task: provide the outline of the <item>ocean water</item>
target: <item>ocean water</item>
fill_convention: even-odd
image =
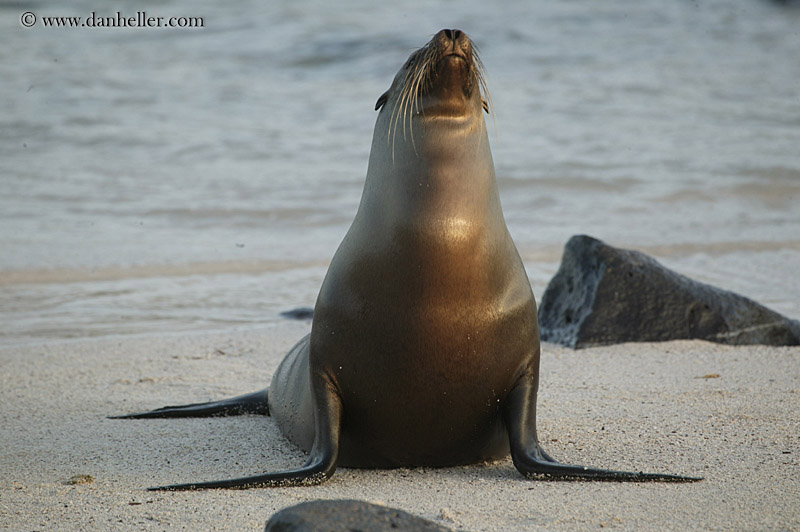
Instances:
[[[106,335],[153,334],[269,326],[280,321],[279,311],[313,304],[327,264],[354,216],[363,185],[375,116],[373,106],[407,56],[443,27],[464,29],[480,48],[495,109],[488,124],[505,216],[539,297],[557,268],[564,243],[572,234],[587,233],[613,245],[641,249],[682,273],[750,297],[794,318],[800,313],[800,8],[760,0],[511,1],[498,8],[479,2],[236,2],[173,0],[125,10],[121,4],[79,1],[0,2],[0,345]],[[203,17],[203,28],[44,27],[46,16],[115,17],[118,8],[122,16]],[[20,16],[30,10],[37,18],[32,28],[23,27]]]

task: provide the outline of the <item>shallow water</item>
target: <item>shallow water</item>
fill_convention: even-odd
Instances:
[[[278,322],[280,310],[313,303],[327,264],[354,215],[363,184],[375,115],[373,106],[409,53],[442,27],[458,27],[468,32],[481,50],[494,105],[489,133],[507,222],[527,266],[538,297],[557,268],[562,246],[572,234],[587,233],[615,245],[640,249],[687,275],[746,295],[792,317],[800,318],[800,99],[800,10],[755,0],[528,3],[508,2],[502,11],[478,2],[306,3],[245,1],[233,6],[175,0],[146,9],[155,16],[203,16],[205,28],[44,28],[42,16],[114,16],[90,2],[0,3],[0,103],[0,344],[102,335],[258,326]],[[28,30],[18,20],[27,9],[39,16],[39,24]]]

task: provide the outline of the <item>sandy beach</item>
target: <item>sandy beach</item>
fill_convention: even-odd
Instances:
[[[0,350],[0,424],[0,467],[4,480],[0,497],[0,528],[7,530],[260,530],[275,511],[311,499],[351,498],[388,504],[459,530],[758,530],[797,530],[800,526],[800,467],[800,377],[798,348],[731,347],[696,341],[625,345],[574,351],[550,344],[543,344],[539,436],[552,455],[570,463],[704,476],[705,480],[696,484],[563,482],[523,480],[508,459],[497,463],[441,469],[362,470],[339,469],[331,481],[318,487],[170,493],[150,493],[145,487],[172,482],[222,478],[280,469],[301,463],[305,456],[282,437],[270,418],[251,416],[195,420],[109,420],[104,416],[178,403],[219,398],[263,388],[286,350],[310,328],[306,323],[286,322],[274,327],[216,334],[117,337],[5,347]],[[92,475],[92,483],[69,484],[74,475]]]

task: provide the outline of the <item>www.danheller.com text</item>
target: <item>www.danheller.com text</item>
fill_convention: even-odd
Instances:
[[[41,24],[46,27],[73,27],[106,28],[200,28],[204,27],[204,17],[175,17],[155,16],[143,11],[138,11],[132,16],[126,16],[119,12],[109,16],[98,15],[94,10],[88,17],[72,16],[39,16]],[[27,27],[34,26],[37,17],[31,12],[26,12],[21,19],[23,24]]]

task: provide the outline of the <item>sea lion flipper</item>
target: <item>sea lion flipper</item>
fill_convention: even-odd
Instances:
[[[284,487],[317,485],[327,480],[333,473],[335,469],[335,462],[331,465],[330,456],[312,457],[304,466],[296,469],[254,476],[218,481],[202,482],[171,485],[147,488],[148,491],[183,491],[207,489],[243,489],[265,487]]]
[[[507,397],[503,406],[503,414],[508,432],[512,459],[515,466],[520,473],[529,478],[560,479],[566,480],[573,479],[616,481],[658,481],[689,482],[703,480],[699,477],[691,477],[668,474],[649,473],[608,470],[560,463],[545,452],[539,443],[536,432],[536,396],[535,385],[530,381],[522,380],[513,388]]]
[[[319,376],[313,382],[315,436],[309,459],[302,467],[296,469],[248,477],[216,481],[180,484],[149,488],[148,491],[178,491],[208,489],[242,489],[264,487],[281,487],[317,485],[327,480],[334,472],[338,463],[342,410],[341,400],[335,386],[327,378]]]
[[[109,416],[110,419],[134,419],[157,418],[203,417],[226,416],[233,416],[246,414],[269,415],[268,396],[268,388],[256,392],[235,397],[228,399],[203,403],[197,403],[175,406],[166,406],[152,411],[115,416]]]

